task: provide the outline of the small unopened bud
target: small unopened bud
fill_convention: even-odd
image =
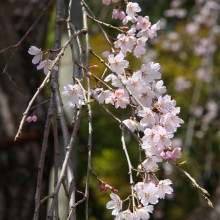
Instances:
[[[119,27],[122,28],[120,29],[127,31],[125,30],[129,30],[129,27],[128,26]]]
[[[28,123],[32,122],[32,117],[30,116],[28,116],[26,120]]]
[[[113,187],[110,189],[113,193],[115,193],[119,191]]]
[[[28,116],[26,120],[28,123],[35,122],[37,121],[37,116],[35,114],[31,114],[33,115]]]
[[[87,77],[91,77],[92,75],[92,74],[89,70],[87,73]]]
[[[37,120],[37,116],[36,115],[32,115],[32,122],[36,122]]]
[[[114,9],[113,10],[112,15],[112,19],[118,19],[119,18],[120,10],[121,9],[116,8]]]
[[[125,12],[121,10],[119,14],[119,18],[120,20],[124,20],[124,19],[126,16]]]
[[[89,68],[90,69],[94,69],[95,71],[98,67],[98,65],[94,64],[96,65],[93,65],[87,68]]]

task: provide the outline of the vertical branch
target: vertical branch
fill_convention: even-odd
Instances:
[[[67,126],[66,120],[64,116],[64,113],[62,101],[59,89],[58,76],[58,72],[54,70],[53,69],[51,76],[51,84],[52,90],[55,95],[55,98],[57,110],[61,126],[62,133],[64,146],[68,146],[67,145],[69,141],[69,132]],[[56,3],[56,24],[55,29],[54,44],[54,48],[55,50],[61,48],[62,30],[62,24],[64,17],[64,2],[61,0],[57,0]],[[69,196],[69,207],[71,207],[75,202],[75,192],[71,186],[76,184],[75,183],[73,169],[72,164],[68,158],[67,174],[67,178],[69,190],[70,191]]]
[[[73,64],[73,76],[80,79],[81,78],[83,77],[82,70],[83,69],[79,68],[78,67],[75,63],[77,61],[77,57],[76,59],[77,56],[80,64],[82,63],[82,55],[81,44],[79,38],[79,36],[77,35],[70,44],[71,51]],[[71,22],[71,12],[73,4],[73,1],[71,0],[69,1],[68,10],[67,24],[67,28],[69,39],[72,35],[72,32],[76,33],[76,29],[74,25]]]
[[[191,146],[194,133],[195,121],[196,120],[194,116],[192,115],[189,120],[187,125],[187,129],[185,139],[184,145],[186,154],[187,153],[189,153],[190,146]],[[201,91],[203,82],[200,79],[196,84],[193,94],[192,99],[190,111],[191,114],[193,114],[193,111],[194,109],[197,105],[198,104]]]
[[[68,167],[69,160],[71,156],[72,150],[75,143],[77,131],[78,131],[80,119],[81,109],[80,109],[76,111],[76,115],[74,121],[75,121],[73,131],[69,142],[66,148],[66,153],[62,166],[59,177],[55,190],[53,194],[54,194],[54,196],[59,193],[60,187],[65,177],[65,174]],[[55,206],[55,200],[53,199],[48,215],[49,220],[50,219],[53,219],[53,214]],[[72,206],[75,207],[75,204]]]
[[[51,100],[50,105],[48,111],[47,118],[44,131],[44,135],[42,145],[41,154],[39,163],[38,168],[38,175],[36,191],[35,196],[35,211],[34,215],[33,220],[38,220],[39,218],[39,205],[41,197],[41,190],[43,174],[45,159],[47,147],[49,134],[51,119],[52,112],[51,114],[52,106],[52,102]]]
[[[91,95],[91,85],[90,78],[91,77],[87,76],[87,93],[88,91],[87,98],[88,117],[88,161],[87,168],[86,183],[85,194],[86,200],[85,219],[88,220],[89,216],[88,217],[89,209],[89,203],[88,205],[89,199],[89,190],[90,174],[92,163],[91,165],[92,149],[92,112],[90,103]],[[87,67],[89,66],[90,48],[89,38],[88,31],[87,31],[86,36],[86,59],[85,66]],[[87,28],[88,30],[87,18],[87,14],[84,6],[81,2],[83,13],[83,28],[87,30]]]
[[[56,187],[58,180],[59,162],[59,143],[58,134],[57,117],[57,113],[55,108],[54,107],[52,122],[53,127],[54,145],[54,188]],[[55,214],[55,219],[59,220],[59,209],[58,194],[56,195],[54,195],[55,205],[55,209],[54,216]]]
[[[112,50],[113,48],[112,44],[107,34],[100,24],[101,23],[97,23],[103,34],[109,44],[111,48]],[[85,9],[91,14],[94,19],[95,17],[95,16],[92,12],[89,7],[84,0],[81,0],[81,4],[83,5],[84,9],[85,11]]]
[[[133,214],[135,211],[135,207],[134,192],[134,183],[132,173],[132,169],[133,169],[130,159],[127,149],[125,141],[125,131],[124,133],[125,128],[122,124],[121,130],[122,130],[121,140],[123,149],[127,160],[129,172],[128,173],[130,178],[130,182],[132,195],[131,194],[132,198],[132,202]]]

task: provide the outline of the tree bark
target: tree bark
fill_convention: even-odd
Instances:
[[[36,123],[25,124],[23,132],[20,139],[14,143],[14,137],[23,113],[30,99],[40,84],[41,73],[36,71],[36,67],[31,62],[32,57],[27,53],[28,49],[31,45],[35,45],[41,48],[45,42],[45,36],[48,24],[51,7],[48,7],[43,16],[30,34],[25,39],[20,46],[0,53],[0,147],[0,172],[1,176],[0,181],[0,220],[23,220],[32,219],[34,211],[34,198],[36,185],[38,161],[40,154],[42,138],[43,124],[46,116],[46,106],[42,105],[33,110],[39,119]],[[45,8],[49,1],[45,0],[32,1],[28,0],[4,0],[0,2],[0,51],[18,42],[37,19],[41,11]],[[47,160],[48,162],[45,166],[45,175],[42,192],[42,196],[47,195],[47,191],[49,172],[51,165],[51,160]],[[42,93],[37,99],[35,104],[38,105],[45,101],[46,96]],[[42,209],[40,219],[45,219],[46,207]],[[8,67],[4,70],[8,62]]]

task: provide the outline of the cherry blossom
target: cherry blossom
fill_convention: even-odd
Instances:
[[[133,219],[134,214],[128,209],[126,210],[118,213],[118,214],[115,219],[116,220],[126,220],[124,219],[129,220],[134,220],[134,217]]]
[[[37,70],[42,69],[43,69],[43,70],[45,74],[46,75],[47,75],[53,64],[53,61],[51,60],[43,60],[45,61],[41,61],[37,67]],[[58,71],[58,67],[59,66],[55,65],[53,67],[54,70]]]
[[[130,130],[134,132],[136,130],[140,130],[140,126],[135,120],[129,119],[125,119],[127,120],[123,120],[123,122]]]
[[[112,0],[102,0],[102,4],[107,5],[107,6],[110,5],[111,1]]]
[[[30,55],[34,55],[33,60],[32,58],[32,63],[35,64],[39,63],[42,59],[43,53],[43,51],[35,46],[31,46],[28,51],[28,52]]]
[[[85,104],[83,96],[83,92],[80,86],[77,84],[73,85],[69,84],[65,86],[64,87],[64,92],[63,90],[62,94],[65,95],[63,96],[68,98],[67,106],[72,107],[80,107],[80,106]]]
[[[161,162],[162,161],[161,158],[159,158],[155,156],[148,156],[147,159],[142,162],[142,166],[143,166],[145,170],[149,171],[153,171],[158,168],[158,166],[157,162]]]
[[[154,204],[158,203],[158,190],[155,184],[151,182],[147,183],[145,183],[142,191],[139,191],[139,195],[138,195],[140,199],[142,204],[145,206],[147,206],[150,202],[150,204]]]
[[[122,202],[120,198],[117,194],[111,193],[110,196],[112,200],[107,203],[106,206],[107,209],[113,209],[112,214],[113,215],[117,215],[120,211],[122,208]]]
[[[144,107],[144,108],[138,111],[138,115],[142,117],[142,119],[140,121],[140,126],[144,128],[148,126],[152,126],[156,124],[159,120],[159,116],[149,108],[148,107]]]
[[[173,190],[170,185],[172,184],[171,180],[167,179],[163,180],[160,180],[157,186],[158,193],[158,197],[162,199],[166,198],[165,197],[165,194],[170,194],[174,191]]]
[[[141,11],[141,9],[139,5],[138,4],[138,3],[129,2],[127,5],[126,10],[126,14],[131,17],[134,17],[136,14],[137,13]]]
[[[126,16],[124,11],[119,8],[114,8],[112,14],[112,19],[117,19],[124,20],[124,19]]]
[[[162,126],[158,126],[154,136],[153,142],[157,145],[158,149],[163,149],[165,147],[169,147],[171,144],[172,143],[170,139],[171,137],[172,139],[173,135],[171,132],[167,132]]]
[[[117,48],[120,48],[122,54],[126,55],[127,52],[131,52],[132,51],[134,46],[136,42],[136,38],[132,34],[128,35],[123,34],[119,34],[117,38],[118,40],[114,42],[114,46]]]
[[[139,30],[143,30],[143,31],[147,29],[151,26],[151,24],[149,20],[149,17],[148,16],[142,17],[143,16],[138,16],[137,19],[136,29]]]
[[[124,89],[118,89],[107,98],[106,97],[105,103],[108,104],[108,103],[115,104],[116,109],[117,108],[119,107],[123,108],[127,108],[126,107],[129,103],[129,98],[125,92]]]
[[[124,55],[121,53],[120,53],[115,56],[112,54],[108,56],[108,60],[110,64],[110,69],[115,73],[119,74],[123,74],[125,67],[126,69],[129,65],[129,62],[126,60],[124,60]]]
[[[150,218],[150,214],[148,213],[152,213],[154,208],[152,205],[147,205],[141,208],[137,209],[133,216],[135,218],[133,219],[141,220],[139,219],[146,220]]]

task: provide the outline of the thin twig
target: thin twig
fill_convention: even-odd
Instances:
[[[59,149],[59,143],[58,134],[57,117],[57,112],[55,107],[55,103],[53,103],[54,109],[53,107],[53,112],[52,125],[53,129],[54,145],[54,189],[56,186],[58,181],[59,163],[59,154],[60,156]],[[59,209],[58,194],[54,196],[55,204],[55,219],[59,219]],[[53,100],[54,102],[54,99]]]
[[[131,190],[132,196],[132,202],[133,214],[135,211],[135,201],[134,197],[135,199],[134,192],[134,183],[132,173],[133,166],[132,166],[131,162],[127,149],[125,141],[125,130],[124,132],[125,127],[122,125],[121,127],[122,133],[121,137],[122,145],[127,161],[128,165],[129,172],[128,172],[130,179]]]
[[[51,121],[52,111],[52,100],[50,103],[50,106],[48,110],[47,118],[44,131],[44,135],[43,140],[41,152],[40,159],[38,167],[38,175],[36,191],[35,196],[35,211],[33,220],[38,220],[39,218],[39,209],[38,207],[41,195],[41,190],[43,174],[45,159],[48,142],[49,133]]]
[[[14,140],[16,141],[19,137],[22,131],[27,115],[29,112],[35,100],[41,91],[49,81],[51,74],[52,71],[54,67],[59,61],[63,55],[66,49],[73,37],[74,37],[83,33],[85,33],[85,30],[80,30],[74,34],[68,39],[59,53],[53,61],[51,68],[41,84],[28,104],[27,108],[26,109],[23,114],[22,120],[21,121],[17,132]]]
[[[90,19],[97,23],[107,27],[110,28],[114,29],[120,32],[125,32],[120,28],[116,27],[110,24],[108,24],[104,22],[100,21],[97,19],[89,15],[87,15]]]
[[[103,34],[109,44],[111,48],[113,48],[112,44],[107,34],[103,28],[102,27],[100,23],[97,23]],[[92,16],[94,18],[95,18],[94,14],[92,12],[89,7],[84,0],[80,0],[83,5],[86,9]]]
[[[37,25],[39,21],[42,17],[46,11],[51,5],[53,2],[53,0],[49,1],[47,5],[43,8],[39,14],[39,15],[35,20],[34,22],[24,35],[17,43],[13,45],[8,47],[1,50],[0,49],[0,54],[6,52],[7,50],[19,47],[30,33],[34,30],[35,26]],[[5,70],[6,71],[5,67],[3,72],[3,74]],[[10,60],[13,57],[9,57]]]
[[[77,60],[78,59],[81,64],[82,62],[82,54],[81,43],[78,35],[75,39],[76,43],[72,44],[74,43],[70,42],[70,47],[72,56],[73,68],[73,76],[80,79],[83,78],[82,70],[77,68],[75,64]],[[72,32],[74,33],[76,32],[76,28],[75,27],[71,22],[71,13],[73,1],[71,0],[69,1],[68,10],[67,27],[68,34],[69,38],[72,34]]]
[[[91,95],[91,86],[90,77],[87,77],[87,92],[88,90],[87,96],[88,122],[88,151],[87,168],[86,181],[85,192],[86,202],[85,207],[86,205],[85,212],[85,219],[88,220],[89,218],[89,191],[90,175],[90,171],[92,167],[91,159],[92,157],[92,112],[90,103]],[[86,55],[85,66],[89,66],[90,50],[89,36],[87,31],[85,38],[86,42]],[[83,14],[83,27],[84,29],[88,29],[87,16],[86,10],[83,4],[81,3]]]
[[[140,146],[142,143],[142,142],[140,138],[131,130],[126,126],[127,125],[122,122],[124,121],[122,121],[117,117],[108,109],[103,105],[99,103],[99,102],[93,93],[92,96],[94,99],[99,105],[101,107],[115,120],[120,124],[118,125],[122,125],[125,126],[125,127],[132,135],[138,143]]]
[[[70,210],[69,214],[67,218],[67,220],[70,220],[73,213],[75,209],[79,204],[83,203],[86,199],[85,195],[84,197],[73,205]]]
[[[76,117],[74,121],[75,121],[74,126],[74,128],[71,136],[70,141],[67,147],[66,148],[66,154],[62,166],[59,177],[54,193],[54,195],[58,194],[60,189],[60,187],[65,177],[65,175],[69,161],[73,148],[74,145],[76,140],[76,135],[79,128],[79,124],[80,120],[81,109],[78,109],[76,112]],[[48,218],[51,219],[52,219],[53,213],[55,206],[54,199],[53,201],[48,214]]]
[[[9,56],[2,72],[2,74],[5,74],[12,83],[19,91],[23,91],[21,87],[17,84],[7,71],[9,66],[11,62],[11,61],[15,55],[17,50],[19,47],[27,37],[34,29],[35,27],[39,22],[42,17],[46,11],[51,5],[53,2],[53,0],[51,0],[40,13],[38,17],[37,17],[35,21],[31,26],[20,40],[14,45],[13,45],[1,50],[0,53],[0,54],[5,52],[10,49],[14,49]]]
[[[214,208],[214,207],[211,201],[209,200],[208,196],[210,196],[208,192],[208,191],[201,187],[191,175],[183,169],[181,168],[179,164],[171,160],[168,161],[171,163],[177,168],[189,179],[193,186],[194,186],[200,191],[210,207]]]

